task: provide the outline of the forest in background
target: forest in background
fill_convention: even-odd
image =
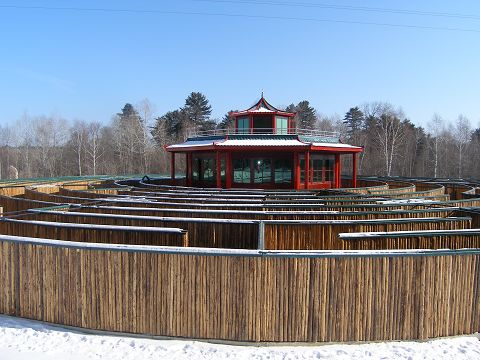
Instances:
[[[186,99],[183,107],[169,111],[159,116],[153,113],[153,105],[147,98],[134,105],[127,103],[108,122],[102,121],[69,120],[58,116],[32,116],[25,114],[12,125],[0,127],[0,179],[81,175],[167,174],[169,170],[169,157],[164,149],[165,145],[183,141],[191,129],[207,130],[233,128],[233,121],[228,111],[222,119],[211,118],[212,109],[206,96],[198,92],[192,92]],[[435,113],[425,127],[417,125],[406,116],[400,107],[385,102],[371,102],[353,106],[342,115],[326,115],[311,107],[308,99],[285,107],[287,111],[297,111],[297,128],[339,132],[342,142],[364,147],[364,152],[360,154],[358,163],[360,175],[423,177],[471,178],[480,179],[480,128],[475,128],[469,119],[460,114],[456,119],[445,119]],[[345,156],[345,173],[351,172],[350,157]],[[178,156],[178,169],[182,168],[184,161],[183,157]]]

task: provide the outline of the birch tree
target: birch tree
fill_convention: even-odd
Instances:
[[[392,167],[398,153],[399,146],[404,137],[403,126],[399,117],[403,114],[399,112],[388,112],[381,114],[375,126],[376,140],[384,160],[385,172],[387,176],[392,176]]]
[[[88,126],[87,135],[86,150],[86,154],[89,160],[91,169],[93,175],[97,175],[97,168],[99,160],[103,156],[104,152],[100,139],[101,133],[101,124],[98,122],[91,122]]]
[[[439,160],[439,146],[443,139],[442,135],[445,129],[444,121],[441,116],[435,113],[433,116],[431,121],[427,124],[428,132],[432,136],[433,140],[433,146],[432,150],[434,159],[433,160],[434,166],[433,164],[434,170],[434,177],[436,178],[438,174]]]
[[[86,122],[77,120],[72,127],[70,131],[70,141],[73,150],[76,156],[77,167],[78,175],[82,176],[83,173],[82,170],[84,166],[84,160],[86,157],[86,146],[88,134],[88,126]]]
[[[458,156],[458,178],[462,178],[463,172],[464,154],[469,143],[471,138],[472,132],[471,125],[469,119],[462,115],[459,115],[455,124],[453,136],[454,136],[455,145],[457,150]]]

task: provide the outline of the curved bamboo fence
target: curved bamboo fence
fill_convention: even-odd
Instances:
[[[233,189],[229,190],[190,188],[165,180],[142,181],[122,178],[92,177],[26,180],[0,183],[0,205],[4,211],[0,221],[0,277],[3,281],[0,293],[0,312],[59,324],[91,329],[149,335],[254,342],[370,341],[416,339],[480,332],[480,199],[475,194],[478,183],[430,179],[384,178],[365,178],[358,181],[359,188],[352,189],[285,191]]]
[[[289,342],[344,341],[364,341],[418,339],[472,333],[480,329],[480,283],[477,278],[480,267],[480,250],[475,250],[370,252],[286,252],[185,250],[173,248],[88,244],[2,236],[0,240],[0,275],[4,281],[0,298],[1,313],[72,326],[100,330],[164,336],[256,342],[263,341]]]

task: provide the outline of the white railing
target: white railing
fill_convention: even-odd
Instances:
[[[295,135],[314,136],[332,138],[337,138],[341,135],[337,132],[323,131],[319,130],[290,128],[288,129],[264,128],[251,128],[249,129],[224,129],[202,130],[192,129],[187,133],[187,137],[196,137],[231,135]]]

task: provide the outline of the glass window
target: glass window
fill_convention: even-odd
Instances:
[[[305,159],[303,155],[300,155],[299,161],[300,163],[300,180],[303,184],[305,181]]]
[[[291,159],[275,159],[274,161],[275,177],[275,183],[280,183],[278,184],[287,183],[291,183],[292,181],[292,163]]]
[[[254,183],[269,183],[272,181],[272,177],[271,160],[269,159],[253,159],[254,179]]]
[[[215,160],[211,158],[206,158],[208,159],[202,159],[201,170],[201,175],[203,175],[202,181],[208,181],[210,182],[215,180]]]
[[[310,154],[309,176],[310,182],[317,183],[334,182],[334,155],[330,155]],[[301,154],[299,158],[300,162],[300,180],[302,183],[305,182],[305,156]]]
[[[288,132],[288,117],[282,116],[276,116],[275,123],[276,133],[279,134],[287,134]]]
[[[324,163],[325,181],[328,182],[333,182],[334,180],[334,160],[332,159],[326,159]]]
[[[237,133],[241,134],[245,134],[249,133],[250,125],[250,121],[249,117],[245,116],[243,116],[237,118]]]
[[[233,182],[236,183],[250,183],[251,174],[250,165],[250,159],[234,159],[233,162]]]
[[[192,172],[192,179],[196,181],[200,180],[199,179],[199,178],[201,159],[197,158],[193,158],[192,163],[193,161]]]
[[[323,177],[323,166],[324,160],[322,159],[312,158],[311,162],[312,182],[324,182]]]

